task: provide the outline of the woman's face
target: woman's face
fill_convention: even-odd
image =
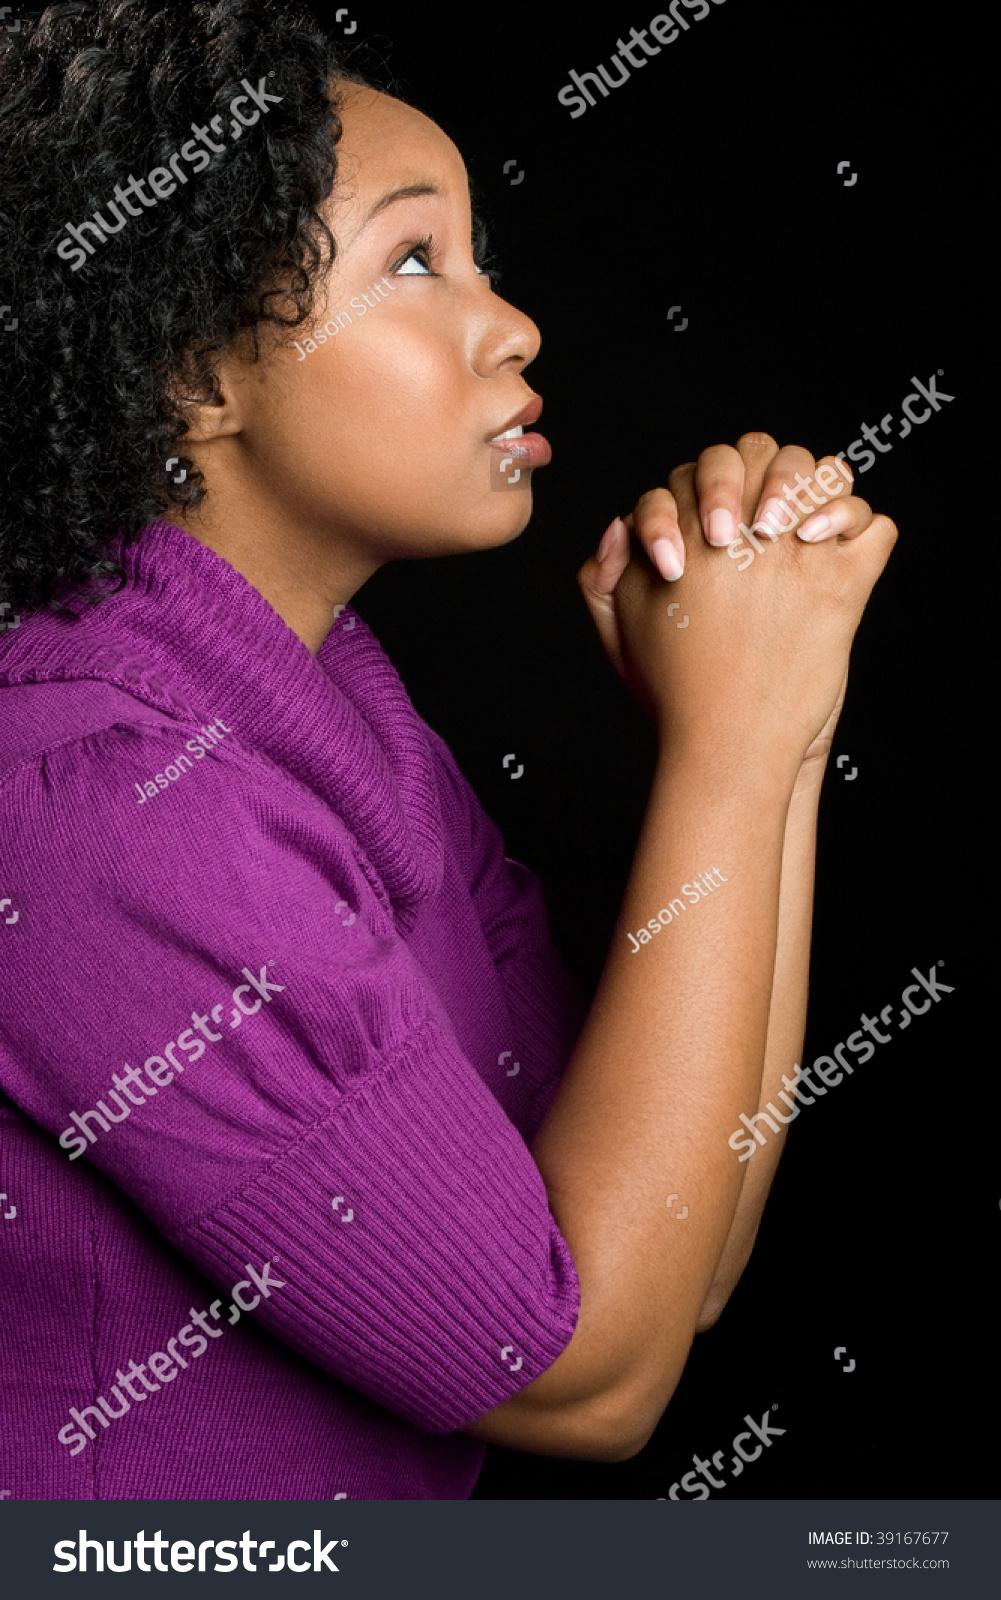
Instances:
[[[539,349],[540,335],[532,320],[502,300],[473,263],[467,175],[458,150],[435,124],[413,108],[382,93],[351,86],[343,103],[337,183],[324,212],[338,245],[334,267],[308,324],[296,330],[298,344],[284,348],[264,329],[260,363],[225,361],[239,426],[211,457],[199,456],[210,493],[206,508],[215,527],[227,498],[245,526],[275,519],[317,551],[330,552],[339,570],[366,575],[387,559],[451,554],[499,545],[520,534],[531,514],[530,470],[516,460],[500,471],[505,453],[487,442],[514,424],[534,395],[520,374]],[[392,200],[393,192],[412,185],[436,191]],[[329,324],[322,344],[313,336]]]

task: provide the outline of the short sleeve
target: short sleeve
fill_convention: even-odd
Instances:
[[[185,735],[174,720],[161,727],[120,722],[23,762],[4,782],[8,869],[16,876],[18,922],[4,948],[8,1001],[0,1028],[0,1061],[5,1091],[66,1150],[67,1167],[89,1160],[99,1167],[225,1295],[325,1371],[429,1433],[453,1432],[511,1396],[550,1366],[572,1337],[579,1309],[578,1278],[526,1143],[460,1049],[443,1008],[395,928],[389,904],[334,811],[231,740],[144,803],[132,774],[162,770]]]

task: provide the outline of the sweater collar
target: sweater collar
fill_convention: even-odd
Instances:
[[[165,713],[205,723],[220,716],[238,738],[315,791],[346,823],[382,881],[396,911],[409,920],[418,903],[437,890],[442,876],[442,826],[431,741],[394,667],[362,618],[349,606],[342,611],[315,658],[262,595],[222,557],[166,520],[149,524],[130,545],[111,550],[127,573],[123,589],[93,608],[74,603],[70,618],[48,610],[29,617],[5,637],[0,657],[0,682],[18,683],[96,679],[117,685]]]

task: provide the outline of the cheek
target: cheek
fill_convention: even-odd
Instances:
[[[494,546],[519,534],[531,513],[531,494],[496,493],[485,436],[489,423],[486,388],[444,330],[395,326],[387,305],[382,323],[378,306],[346,328],[300,360],[294,348],[261,385],[261,403],[248,444],[261,477],[283,508],[313,523],[334,520],[380,541],[398,540],[418,555]]]
[[[384,439],[405,450],[423,447],[459,452],[475,429],[472,376],[465,371],[461,353],[444,340],[400,334],[385,320],[381,326],[351,328],[341,337],[345,342],[332,353],[327,389],[330,405],[358,431],[362,431],[376,449]],[[358,334],[352,346],[347,340],[350,333]]]
[[[376,328],[380,307],[368,313],[374,324],[367,328],[362,318],[295,364],[289,380],[289,404],[272,437],[280,450],[285,474],[306,475],[316,485],[351,496],[352,490],[374,499],[411,488],[415,482],[439,484],[453,492],[464,482],[471,488],[478,464],[485,476],[490,471],[480,433],[483,406],[458,354],[446,344],[428,339],[394,337],[392,327]]]

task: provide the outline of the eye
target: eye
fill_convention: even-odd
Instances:
[[[438,259],[440,252],[439,246],[433,235],[427,235],[416,243],[398,262],[393,269],[394,275],[437,276],[433,269],[433,265]],[[474,261],[474,266],[478,275],[485,276],[492,287],[495,274],[493,269],[483,267]]]
[[[438,259],[439,247],[434,235],[428,234],[417,241],[399,261],[393,271],[402,275],[414,275],[433,276],[432,264]],[[407,265],[417,261],[417,266]]]
[[[432,275],[429,266],[420,258],[427,257],[428,252],[425,246],[415,246],[402,260],[400,264],[395,270],[398,275]],[[418,263],[411,266],[410,263]]]

